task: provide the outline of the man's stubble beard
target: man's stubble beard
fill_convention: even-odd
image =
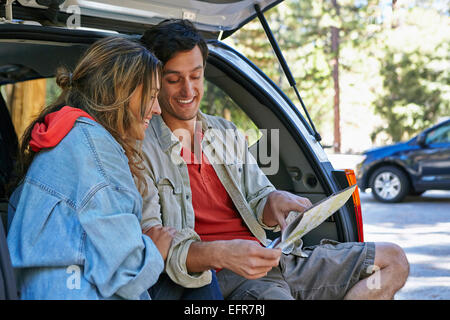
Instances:
[[[195,114],[191,116],[184,116],[177,114],[174,110],[176,109],[170,104],[172,103],[164,101],[162,104],[160,100],[161,115],[164,119],[164,114],[168,114],[171,117],[177,120],[184,121],[189,121],[197,118],[198,114],[200,111],[200,107],[196,110]]]

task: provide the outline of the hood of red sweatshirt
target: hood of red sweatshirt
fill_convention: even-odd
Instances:
[[[65,106],[58,111],[52,112],[45,116],[44,123],[36,123],[32,129],[31,138],[29,145],[34,152],[39,152],[41,149],[54,147],[68,134],[73,127],[76,120],[80,117],[85,117],[95,121],[95,119],[86,112],[80,109],[67,106]]]

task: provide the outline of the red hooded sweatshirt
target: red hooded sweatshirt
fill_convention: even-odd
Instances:
[[[79,117],[85,117],[95,121],[95,119],[86,112],[80,109],[67,106],[65,106],[58,111],[50,113],[45,116],[44,123],[36,123],[32,130],[30,143],[29,144],[31,148],[34,152],[38,152],[42,149],[56,146],[70,131],[72,129],[75,122]]]

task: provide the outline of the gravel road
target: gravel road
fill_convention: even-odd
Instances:
[[[397,294],[395,298],[399,300],[419,299],[427,300],[450,299],[450,191],[429,191],[418,197],[407,197],[404,202],[395,204],[384,204],[376,201],[370,193],[360,193],[362,206],[365,241],[384,241],[393,242],[401,246],[405,251],[410,264],[410,275],[405,285]]]

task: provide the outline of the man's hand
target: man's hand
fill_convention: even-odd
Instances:
[[[264,276],[274,267],[278,266],[281,255],[281,250],[277,249],[268,249],[263,247],[255,241],[251,240],[243,240],[237,239],[235,240],[226,241],[226,248],[224,252],[223,267],[232,271],[248,279],[256,279]]]
[[[292,211],[303,212],[312,206],[312,204],[309,199],[301,197],[285,191],[275,191],[269,194],[263,213],[263,220],[264,224],[268,226],[272,226],[279,225],[283,231],[286,226],[286,220],[285,220],[291,210]]]
[[[264,276],[274,267],[278,266],[281,255],[281,250],[277,249],[270,249],[262,247],[258,242],[251,240],[246,240],[237,239],[233,240],[223,240],[208,242],[195,242],[191,244],[187,260],[187,264],[189,272],[199,272],[211,269],[228,269],[248,279],[256,279]]]
[[[172,227],[165,227],[158,225],[151,228],[144,233],[150,237],[155,244],[159,251],[164,261],[166,260],[170,246],[174,237],[176,233],[176,229]]]

